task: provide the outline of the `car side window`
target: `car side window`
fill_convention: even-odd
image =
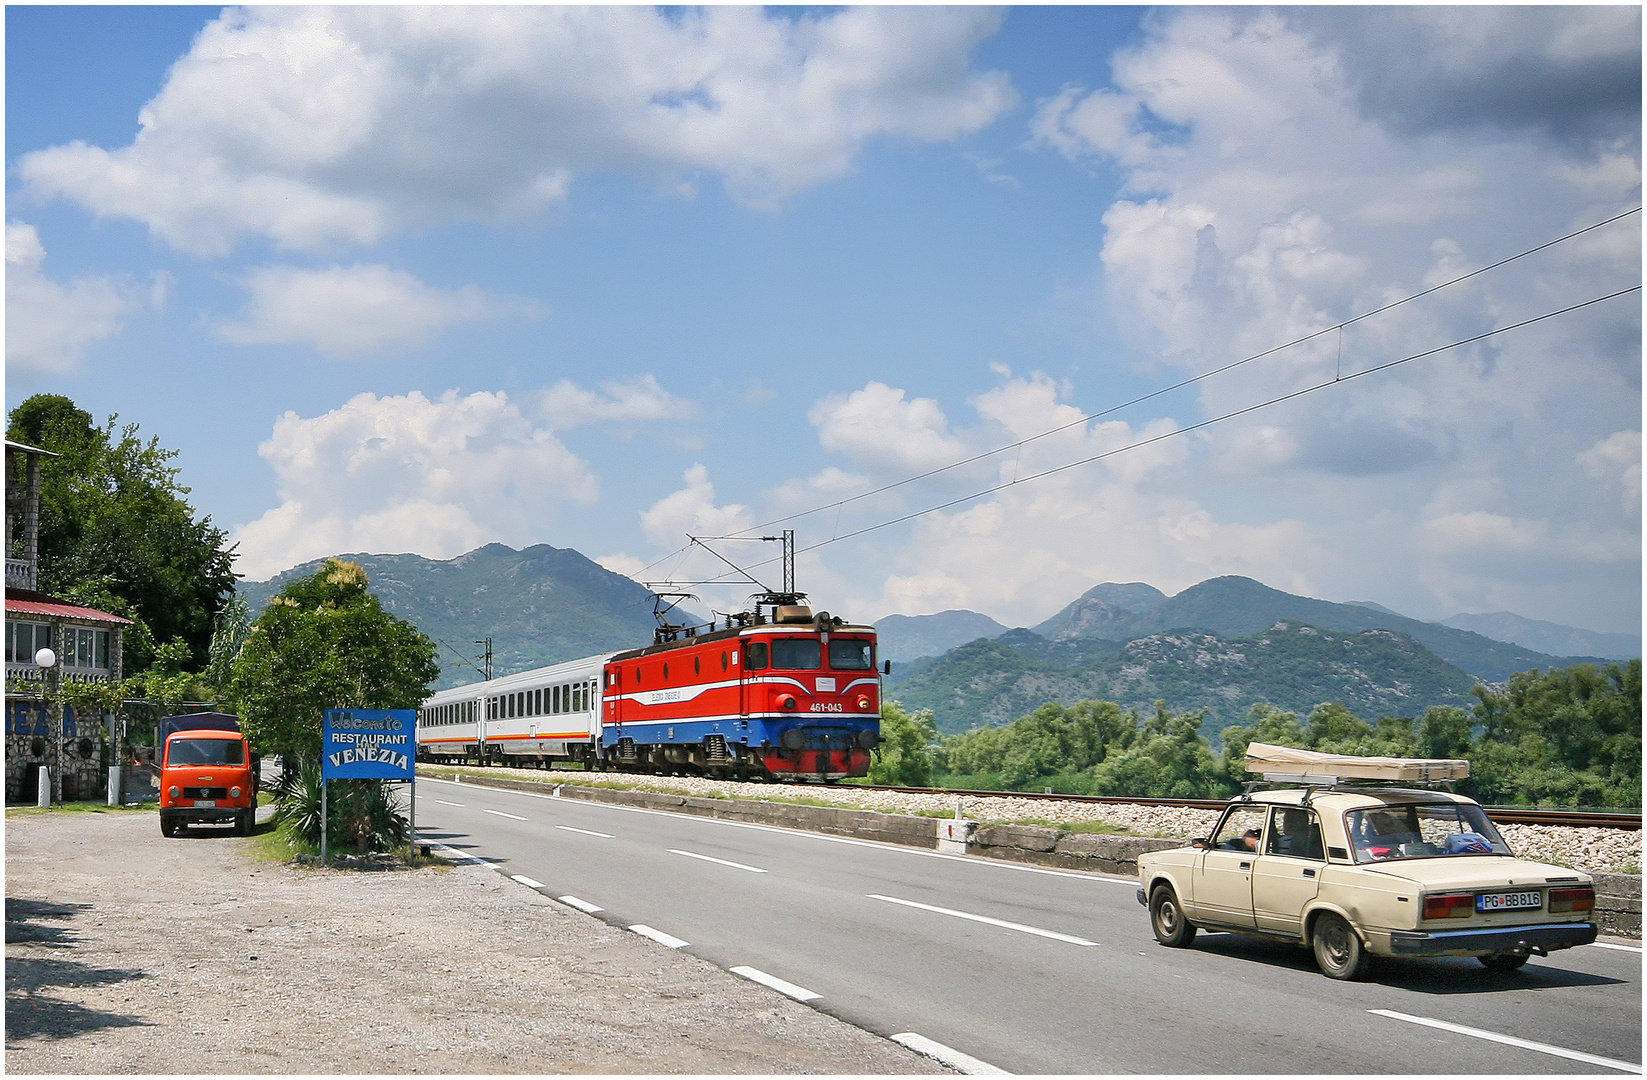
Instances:
[[[1258,846],[1268,808],[1262,805],[1251,804],[1232,807],[1227,813],[1213,839],[1213,847],[1217,849],[1253,853],[1259,850]]]
[[[1323,846],[1319,824],[1313,811],[1301,808],[1276,807],[1273,814],[1265,853],[1317,860],[1324,860]]]

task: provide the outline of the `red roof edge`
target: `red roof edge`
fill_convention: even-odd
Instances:
[[[8,616],[19,615],[29,615],[125,625],[131,624],[132,620],[96,609],[69,603],[45,594],[28,590],[8,587],[5,591],[5,610]]]

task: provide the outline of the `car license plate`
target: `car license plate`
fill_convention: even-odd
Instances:
[[[198,808],[203,807],[215,808],[217,804],[215,800],[197,800],[194,801],[194,806]]]
[[[1516,910],[1539,909],[1542,905],[1542,894],[1537,891],[1483,894],[1478,896],[1477,905],[1478,912],[1490,912]]]

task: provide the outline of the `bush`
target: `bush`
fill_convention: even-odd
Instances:
[[[328,846],[339,848],[351,843],[357,853],[385,851],[409,842],[410,829],[387,782],[376,780],[334,780],[325,785]],[[322,821],[322,784],[319,764],[306,763],[298,772],[285,774],[275,792],[276,809],[274,821],[288,825],[295,841],[317,849],[321,845]]]

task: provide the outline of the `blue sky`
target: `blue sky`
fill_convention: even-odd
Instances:
[[[1036,623],[1097,582],[1144,580],[1169,592],[1226,573],[1329,599],[1369,599],[1422,618],[1501,610],[1602,631],[1640,628],[1640,301],[1637,293],[1189,432],[1208,418],[1640,283],[1640,215],[1185,389],[1108,413],[1132,398],[1316,331],[1640,205],[1640,12],[1632,8],[1164,8],[576,9],[11,7],[7,8],[7,407],[36,392],[64,393],[98,417],[116,412],[175,449],[196,506],[232,532],[249,579],[338,551],[411,551],[443,559],[488,542],[568,546],[646,581],[714,572],[702,552],[660,561],[693,535],[732,533],[799,511],[800,584],[829,610],[864,619],[969,607],[1012,625]],[[1157,436],[1155,441],[845,541],[825,540]],[[837,503],[1099,413],[1102,417],[888,492]],[[747,589],[704,592],[723,611]]]

